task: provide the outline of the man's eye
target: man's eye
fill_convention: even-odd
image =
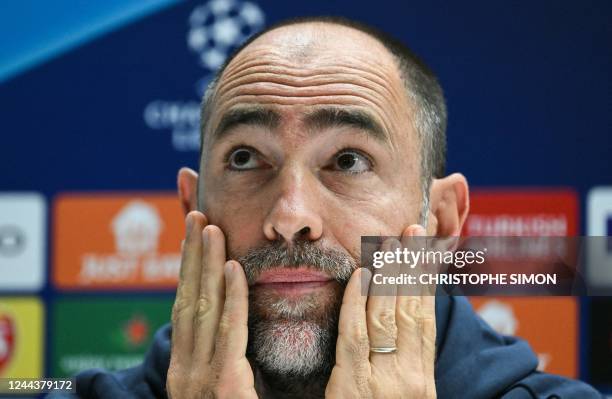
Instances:
[[[257,152],[254,150],[247,148],[238,148],[231,153],[228,158],[228,165],[229,169],[242,171],[249,170],[261,167],[262,163]]]
[[[352,150],[345,150],[338,153],[335,157],[334,162],[333,169],[339,171],[356,174],[363,173],[371,170],[372,166],[371,162],[367,157],[356,151]]]

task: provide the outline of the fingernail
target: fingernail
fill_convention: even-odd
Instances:
[[[232,281],[231,280],[233,273],[233,267],[234,269],[233,262],[231,261],[227,261],[224,266],[224,275],[225,273],[226,282]]]
[[[420,225],[418,225],[414,228],[413,233],[413,235],[416,236],[423,236],[426,234],[426,230]]]

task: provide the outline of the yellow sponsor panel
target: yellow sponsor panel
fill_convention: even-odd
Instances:
[[[43,359],[43,306],[38,298],[18,298],[0,297],[0,377],[6,377],[35,378],[42,377]]]

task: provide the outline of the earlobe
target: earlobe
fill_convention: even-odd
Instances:
[[[450,236],[457,236],[461,234],[461,230],[469,212],[469,191],[467,181],[463,175],[458,173],[455,173],[440,179],[434,179],[431,186],[430,193],[430,210],[432,214],[430,219],[435,223],[435,231],[432,231],[433,235],[445,237]]]
[[[197,197],[198,175],[195,171],[189,168],[184,167],[179,170],[177,178],[177,185],[179,198],[185,215],[191,211],[198,209],[197,202]]]

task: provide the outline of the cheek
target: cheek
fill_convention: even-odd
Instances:
[[[224,198],[217,198],[213,195],[210,199],[206,212],[208,218],[211,224],[214,224],[221,228],[225,235],[229,258],[235,258],[245,253],[248,249],[260,245],[263,240],[263,222],[264,218],[263,209],[254,204],[251,204],[243,199],[235,200]]]
[[[397,198],[393,195],[387,194],[366,201],[349,204],[344,203],[334,207],[327,226],[339,243],[353,255],[359,255],[362,236],[399,236],[404,228],[417,221],[418,210],[404,197]]]

